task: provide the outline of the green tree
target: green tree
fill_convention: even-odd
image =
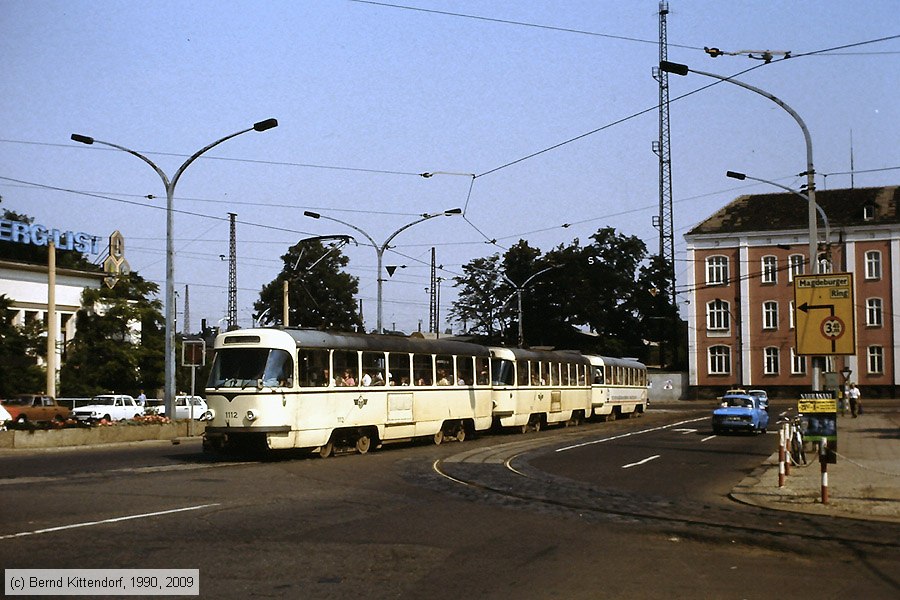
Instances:
[[[638,237],[619,234],[611,227],[600,228],[591,238],[592,243],[584,248],[578,257],[578,264],[575,270],[582,279],[580,285],[569,276],[568,288],[572,294],[566,294],[566,310],[577,323],[588,328],[597,338],[599,350],[614,355],[643,357],[646,351],[643,342],[645,326],[637,300],[639,296],[649,294],[639,286],[639,269],[647,257],[646,245]]]
[[[462,266],[463,275],[454,278],[455,287],[461,288],[458,295],[449,312],[451,318],[463,323],[467,332],[485,336],[489,340],[497,340],[499,331],[504,328],[501,310],[504,299],[499,253],[485,258],[477,258]]]
[[[516,289],[521,287],[525,346],[547,346],[578,349],[618,356],[647,357],[647,342],[675,338],[674,329],[679,321],[667,293],[657,293],[666,289],[666,270],[659,257],[648,257],[646,246],[639,238],[619,234],[612,228],[601,228],[591,236],[589,245],[582,246],[577,238],[571,245],[561,245],[544,254],[522,241],[511,247],[500,260],[499,255],[474,260],[463,266],[464,276],[455,278],[461,294],[450,313],[458,320],[466,319],[476,324],[469,330],[486,335],[490,341],[516,344],[518,331],[518,311]]]
[[[68,396],[87,396],[102,392],[114,391],[136,395],[142,389],[151,390],[162,386],[164,375],[164,334],[160,300],[151,298],[158,293],[158,285],[147,281],[133,271],[129,276],[121,278],[113,288],[87,289],[82,293],[82,307],[77,314],[77,331],[67,350],[60,374],[61,394]],[[139,323],[140,331],[135,328]]]
[[[0,397],[9,397],[18,393],[33,393],[45,390],[46,378],[46,370],[37,365],[37,356],[46,356],[46,344],[41,334],[44,328],[42,323],[33,320],[21,328],[12,323],[13,314],[9,309],[12,301],[4,295],[0,294]]]
[[[351,331],[361,328],[363,324],[354,298],[358,291],[358,279],[340,270],[348,264],[349,260],[339,249],[326,247],[321,241],[314,239],[301,242],[289,248],[281,258],[285,266],[274,280],[262,287],[258,301],[254,302],[254,309],[262,324],[280,323],[283,315],[283,284],[288,281],[289,324],[293,326],[325,328],[335,330]]]

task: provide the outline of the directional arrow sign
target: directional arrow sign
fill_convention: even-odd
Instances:
[[[794,277],[794,291],[796,350],[798,355],[841,355],[854,354],[856,349],[854,304],[853,299],[853,275],[849,273],[833,273]]]

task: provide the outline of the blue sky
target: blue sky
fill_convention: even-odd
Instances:
[[[226,316],[228,268],[218,255],[228,253],[228,212],[237,213],[239,323],[248,327],[258,290],[281,270],[280,255],[301,237],[329,234],[355,234],[361,246],[345,248],[351,273],[359,277],[367,326],[375,326],[376,252],[350,229],[302,216],[307,209],[353,223],[380,242],[421,213],[466,207],[465,217],[431,219],[397,236],[384,264],[406,265],[385,282],[384,324],[409,331],[428,324],[429,263],[432,246],[448,280],[469,260],[500,251],[522,238],[545,251],[608,226],[640,238],[657,253],[658,161],[650,146],[658,136],[657,84],[650,74],[658,59],[658,1],[511,2],[416,0],[389,5],[339,0],[292,2],[113,2],[4,0],[0,5],[0,67],[5,85],[0,101],[0,193],[3,207],[30,215],[45,226],[107,235],[117,228],[126,236],[126,256],[133,269],[163,286],[165,274],[165,193],[159,178],[146,164],[124,153],[70,142],[69,135],[79,133],[144,152],[171,176],[187,156],[214,140],[271,116],[280,120],[278,129],[247,133],[221,145],[187,168],[176,189],[176,289],[190,285],[192,326]],[[704,45],[728,50],[790,50],[796,57],[762,66],[739,77],[783,99],[804,118],[812,134],[818,188],[849,187],[851,131],[856,165],[856,187],[897,184],[900,168],[899,38],[806,57],[797,55],[900,34],[900,21],[893,1],[794,3],[671,0],[668,20],[669,60],[728,76],[762,64],[744,56],[708,57]],[[685,272],[683,233],[738,195],[771,190],[724,178],[728,169],[798,187],[805,167],[804,141],[796,122],[772,102],[728,83],[677,100],[710,79],[670,77],[674,223],[679,277]],[[441,289],[443,315],[456,294],[448,281]],[[459,175],[417,176],[423,172],[475,173],[476,178]]]

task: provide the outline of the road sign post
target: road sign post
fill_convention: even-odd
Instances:
[[[797,355],[853,355],[856,351],[855,310],[854,311],[853,278],[852,273],[832,273],[794,277],[794,292],[796,351]]]

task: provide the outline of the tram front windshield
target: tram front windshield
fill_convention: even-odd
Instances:
[[[207,384],[207,388],[262,386],[292,386],[293,363],[289,353],[279,349],[255,348],[225,348],[218,351],[211,369]]]

